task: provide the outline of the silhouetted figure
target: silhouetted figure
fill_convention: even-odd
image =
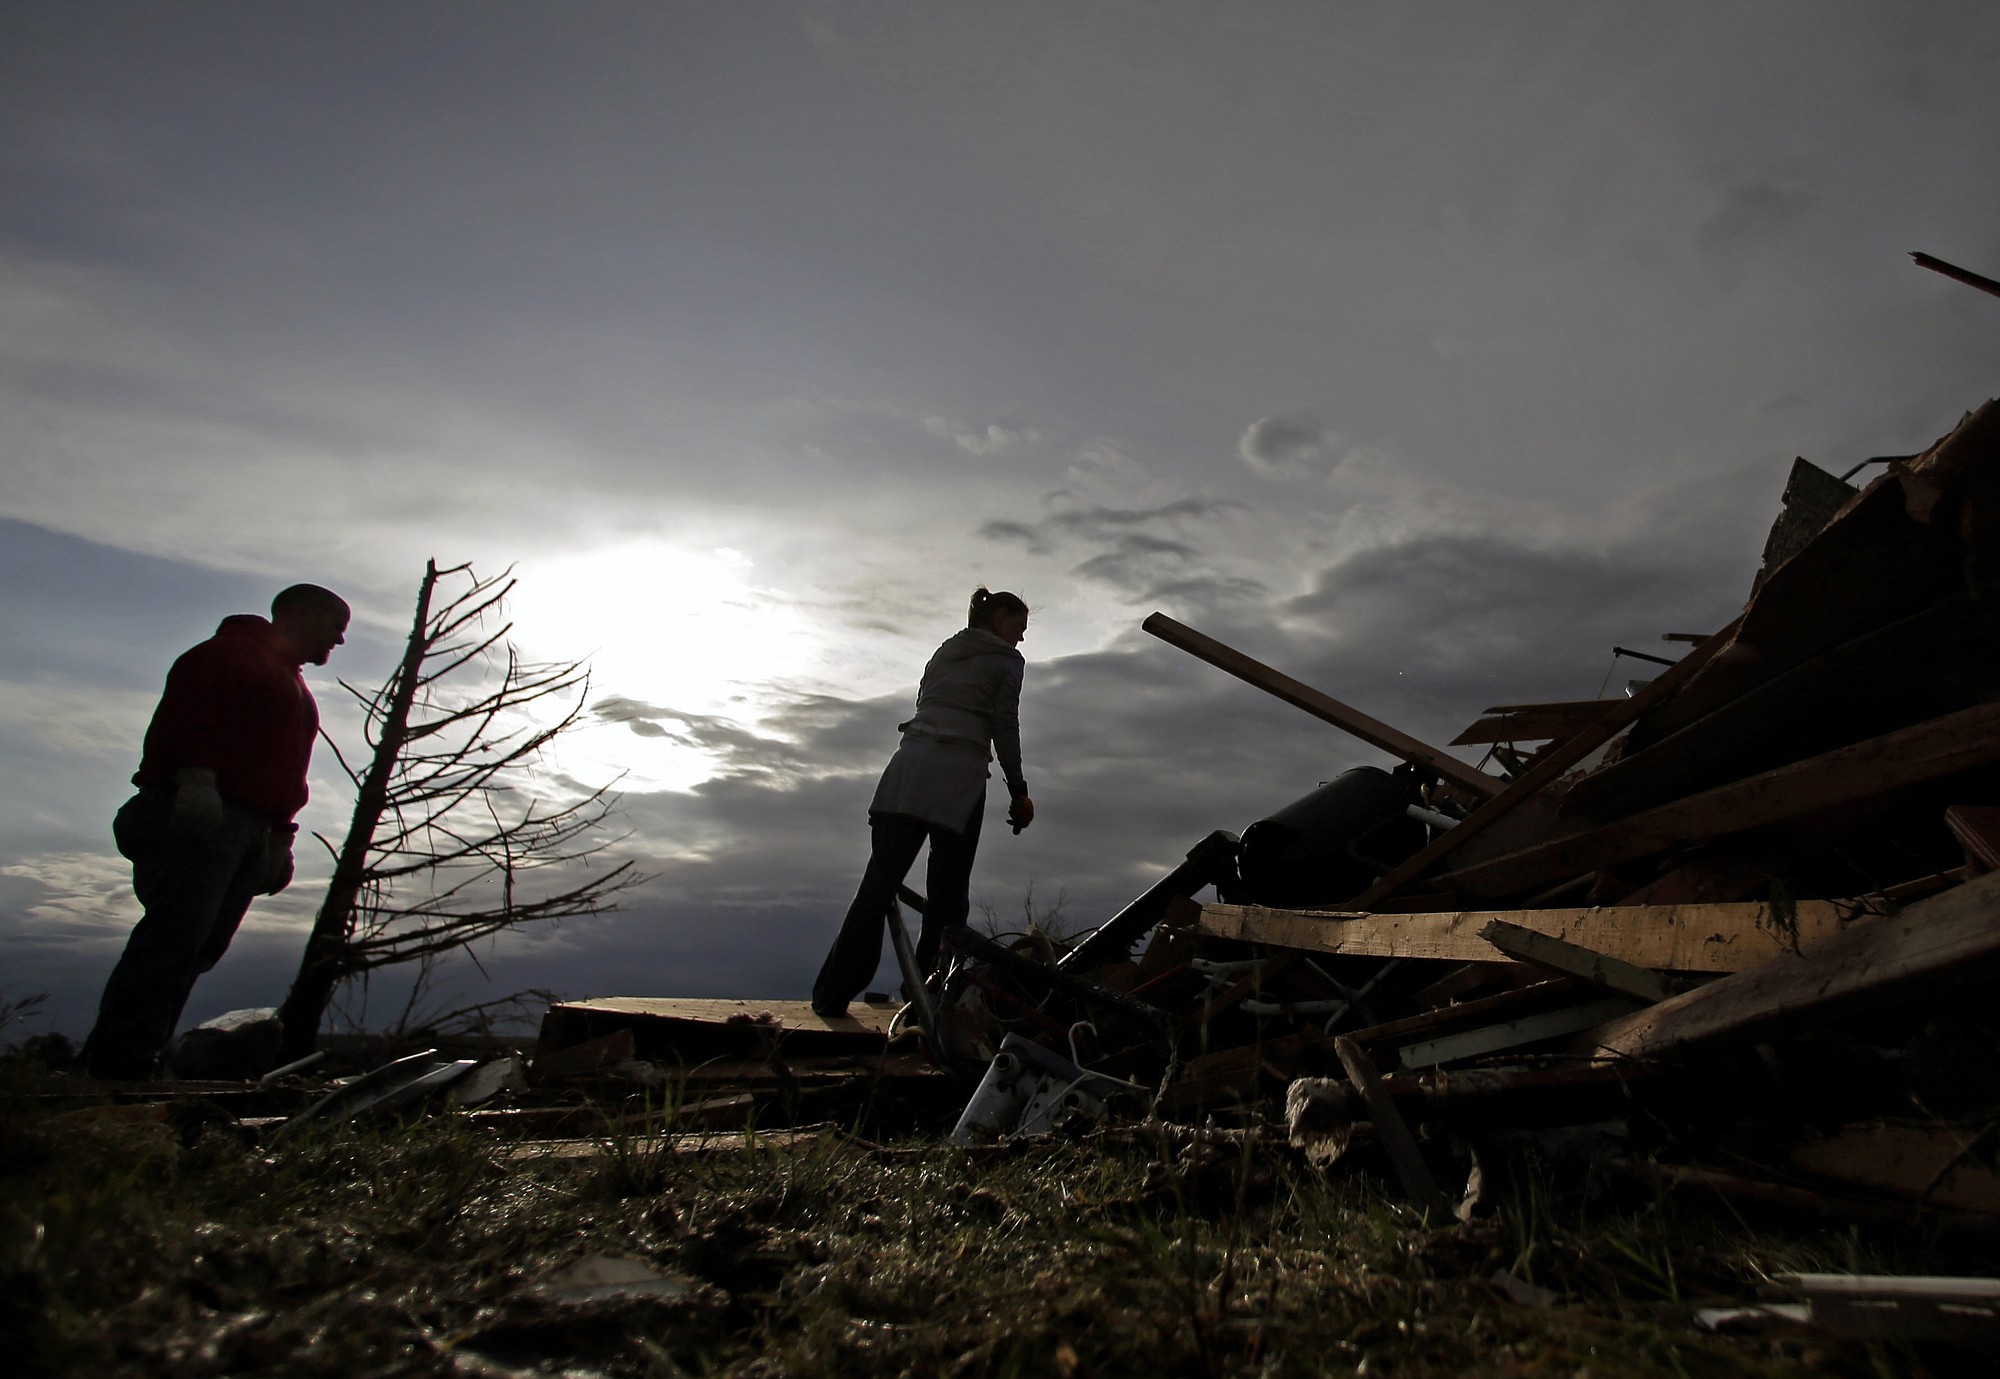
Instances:
[[[980,588],[971,599],[967,627],[940,645],[922,672],[915,717],[898,727],[903,739],[883,774],[870,806],[871,856],[859,888],[813,987],[813,1010],[824,1016],[844,1016],[848,1002],[862,991],[879,964],[889,905],[927,838],[930,844],[926,906],[916,952],[919,967],[927,975],[935,966],[945,928],[965,924],[969,910],[969,882],[983,818],[988,762],[997,757],[1011,797],[1008,821],[1017,833],[1032,822],[1034,809],[1021,768],[1018,706],[1026,663],[1016,648],[1026,633],[1030,609],[1017,595]]]
[[[271,620],[243,613],[224,619],[214,636],[176,659],[146,734],[135,795],[119,809],[112,826],[119,851],[133,863],[133,886],[144,910],[105,988],[82,1058],[93,1077],[121,1080],[151,1077],[198,977],[220,961],[256,894],[277,894],[293,879],[294,818],[307,800],[306,774],[318,727],[317,707],[300,671],[303,664],[323,665],[343,639],[351,611],[337,595],[314,584],[287,587],[273,600]]]

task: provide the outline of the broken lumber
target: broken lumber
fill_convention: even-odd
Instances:
[[[1439,876],[1440,885],[1474,895],[1495,896],[1524,891],[1578,874],[1872,798],[1905,787],[1942,779],[2000,759],[2000,704],[1983,704],[1702,792],[1613,823],[1546,842]]]
[[[1791,1155],[1790,1164],[1799,1171],[1851,1187],[1881,1192],[1935,1206],[1990,1215],[2000,1214],[2000,1176],[1984,1162],[1983,1127],[1879,1122],[1848,1127],[1831,1136],[1799,1146]]]
[[[1426,766],[1444,778],[1487,799],[1501,792],[1504,782],[1361,711],[1156,611],[1142,623],[1143,630],[1402,760]]]
[[[1790,950],[1794,936],[1763,902],[1506,910],[1470,910],[1407,914],[1293,911],[1254,906],[1202,904],[1197,924],[1203,934],[1269,946],[1344,955],[1440,959],[1464,962],[1497,962],[1507,958],[1480,931],[1495,919],[1555,937],[1640,967],[1681,972],[1734,972]],[[1806,952],[1839,933],[1841,908],[1828,901],[1800,901],[1795,904],[1796,945]]]
[[[1851,927],[1801,955],[1786,955],[1712,982],[1612,1022],[1588,1035],[1584,1047],[1601,1058],[1655,1058],[1687,1050],[1766,1038],[1807,1021],[1823,1022],[1849,1011],[1937,993],[1952,985],[1988,978],[2000,969],[2000,873],[1992,873],[1909,906],[1898,914]]]
[[[1481,937],[1512,958],[1646,1001],[1655,1002],[1673,994],[1674,987],[1658,973],[1561,938],[1539,932],[1508,921],[1494,920],[1482,927]]]
[[[1730,642],[1739,623],[1733,622],[1699,645],[1634,696],[1606,712],[1593,723],[1547,749],[1529,769],[1460,823],[1387,873],[1350,903],[1358,910],[1370,909],[1508,815],[1679,688]]]
[[[1418,1150],[1413,1136],[1389,1095],[1382,1088],[1383,1079],[1371,1060],[1353,1041],[1342,1037],[1334,1041],[1335,1052],[1355,1090],[1360,1094],[1369,1110],[1369,1117],[1405,1191],[1421,1218],[1428,1224],[1449,1221],[1452,1217],[1452,1203],[1444,1196]]]

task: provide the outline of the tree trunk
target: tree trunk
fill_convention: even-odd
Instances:
[[[434,561],[428,561],[418,594],[412,630],[382,716],[380,734],[367,771],[360,783],[350,826],[336,858],[334,874],[311,931],[298,974],[279,1012],[284,1031],[284,1058],[289,1061],[312,1052],[334,988],[351,969],[346,949],[354,927],[357,904],[366,881],[368,856],[389,796],[389,785],[402,750],[429,643],[430,604],[439,572]]]

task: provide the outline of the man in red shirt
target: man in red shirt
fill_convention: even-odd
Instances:
[[[306,774],[318,726],[317,707],[300,671],[303,664],[323,665],[343,639],[351,611],[337,595],[314,584],[287,587],[273,600],[271,620],[240,614],[225,619],[214,636],[176,659],[146,734],[135,794],[118,812],[112,827],[120,852],[133,863],[134,890],[145,910],[110,977],[82,1056],[91,1075],[113,1081],[151,1077],[198,977],[220,961],[255,895],[283,891],[293,876],[294,818],[307,800]]]

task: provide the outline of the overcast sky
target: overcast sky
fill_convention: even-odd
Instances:
[[[600,715],[549,765],[577,781],[627,772],[625,848],[655,877],[622,915],[510,940],[460,969],[465,1000],[541,985],[569,994],[803,996],[866,859],[865,805],[929,650],[960,623],[973,584],[1018,590],[1034,608],[1023,727],[1039,821],[1022,837],[988,827],[974,894],[1011,913],[1029,883],[1082,924],[1103,919],[1213,828],[1237,829],[1374,753],[1138,631],[1159,608],[1418,735],[1443,742],[1488,704],[1609,694],[1643,669],[1609,651],[1720,625],[1741,605],[1794,454],[1833,468],[1922,447],[1993,392],[2000,303],[1909,264],[1914,249],[2000,276],[2000,11],[1985,3],[1090,3],[108,3],[14,0],[0,14],[0,996],[49,991],[54,1026],[80,1037],[137,906],[107,833],[167,664],[224,617],[303,579],[348,593],[358,624],[332,665],[309,676],[339,733],[334,674],[372,684],[387,673],[425,557],[518,569],[517,638],[534,655],[593,655]],[[260,906],[189,1018],[281,998],[328,865],[305,851],[293,890]],[[304,825],[336,834],[352,801],[323,759]]]

